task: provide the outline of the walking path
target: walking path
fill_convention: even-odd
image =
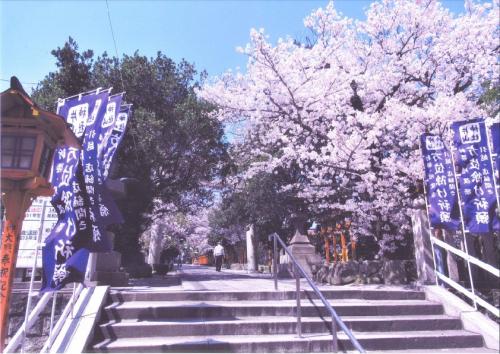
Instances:
[[[248,273],[247,271],[229,270],[225,269],[220,272],[216,272],[213,267],[185,265],[178,272],[182,280],[182,287],[186,290],[202,290],[225,291],[251,291],[274,290],[274,283],[270,274],[254,273]],[[295,289],[295,281],[292,279],[284,279],[280,284],[280,289]],[[305,287],[305,279],[302,282]]]
[[[137,291],[153,289],[164,291],[268,291],[274,290],[274,282],[271,274],[256,273],[252,273],[242,270],[232,270],[224,269],[220,272],[216,272],[214,267],[184,264],[180,269],[165,276],[153,276],[152,278],[134,279],[130,281],[131,288]],[[355,288],[392,290],[413,289],[412,287],[408,286],[364,285],[348,285],[340,286],[324,285],[318,287],[321,289],[351,289]],[[278,286],[279,290],[295,290],[295,279],[278,279]],[[305,279],[301,279],[301,289],[310,289],[309,285]],[[175,277],[180,277],[181,281],[181,285],[171,285]]]

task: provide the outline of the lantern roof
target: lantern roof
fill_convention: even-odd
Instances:
[[[0,93],[0,105],[2,121],[2,125],[6,124],[14,126],[25,126],[29,124],[43,125],[48,130],[55,135],[58,140],[63,141],[63,145],[81,149],[81,144],[70,128],[69,124],[66,123],[63,117],[52,112],[40,108],[30,97],[24,90],[21,84],[14,75],[11,79],[11,87]]]

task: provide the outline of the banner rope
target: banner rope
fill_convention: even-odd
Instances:
[[[119,60],[119,56],[118,52],[117,45],[115,37],[113,28],[112,23],[109,6],[108,1],[109,0],[105,0],[107,9],[107,13],[110,29],[112,37],[114,43],[115,53],[118,60]],[[121,69],[118,66],[118,71],[119,71],[122,88],[123,92],[125,90],[124,87],[124,82]]]
[[[108,1],[109,0],[105,0],[107,9],[107,13],[112,37],[114,43],[115,53],[118,60],[120,60],[119,57],[118,52],[117,45],[112,24],[112,23]],[[135,152],[136,160],[139,161],[139,158],[137,148],[137,144],[135,136],[135,134],[130,130],[135,149]],[[120,76],[121,83],[122,87],[122,91],[125,91],[124,84],[124,82],[121,68],[119,65],[118,69]]]

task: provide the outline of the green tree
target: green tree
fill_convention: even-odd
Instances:
[[[256,235],[261,242],[266,243],[269,234],[276,232],[284,239],[289,238],[292,234],[293,228],[291,216],[302,208],[301,202],[294,197],[292,193],[281,191],[284,176],[277,174],[270,174],[260,173],[237,188],[232,188],[225,191],[220,203],[209,216],[209,224],[212,230],[209,236],[209,243],[214,244],[222,237],[229,241],[239,229],[240,234],[248,224],[253,224]]]
[[[119,202],[126,222],[117,228],[116,248],[129,257],[124,257],[124,262],[133,262],[141,257],[139,252],[138,237],[147,228],[149,220],[145,215],[151,211],[153,199],[157,198],[165,203],[174,203],[181,211],[210,204],[212,200],[212,181],[224,175],[227,161],[226,144],[223,139],[223,129],[220,123],[209,115],[213,107],[198,100],[194,92],[205,74],[198,75],[194,65],[183,60],[178,64],[160,52],[151,59],[136,52],[132,55],[124,55],[121,59],[103,54],[95,60],[91,49],[80,53],[76,42],[70,37],[63,47],[52,51],[56,59],[57,70],[48,74],[39,84],[33,93],[34,100],[45,107],[52,108],[58,97],[65,97],[97,87],[113,87],[115,92],[126,91],[125,100],[133,105],[133,115],[128,124],[127,130],[110,175],[111,178],[128,177],[128,192],[125,200]]]
[[[38,104],[46,108],[55,110],[57,103],[57,98],[65,97],[77,94],[91,89],[91,72],[93,60],[93,50],[87,50],[80,54],[76,41],[70,36],[68,40],[63,46],[51,51],[51,54],[56,57],[56,64],[57,70],[48,74],[37,86],[33,93],[33,97]]]

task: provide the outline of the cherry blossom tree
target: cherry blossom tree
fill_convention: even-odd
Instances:
[[[143,233],[140,238],[143,250],[148,252],[149,263],[153,264],[159,262],[161,251],[171,248],[180,250],[185,248],[202,254],[212,247],[208,243],[208,237],[210,230],[208,219],[208,213],[209,209],[194,209],[189,212],[180,211],[178,207],[172,203],[164,203],[159,200],[155,200],[153,212],[147,216],[151,221],[151,225]]]
[[[248,56],[247,73],[228,73],[206,84],[197,94],[220,108],[215,113],[222,122],[234,124],[242,130],[242,138],[235,143],[239,164],[247,167],[238,176],[238,181],[246,180],[263,171],[298,170],[297,177],[282,188],[307,202],[311,213],[319,215],[351,215],[354,233],[377,236],[384,252],[391,252],[410,230],[409,210],[415,195],[415,186],[423,174],[417,136],[425,131],[446,136],[448,124],[452,121],[487,115],[478,101],[486,88],[498,87],[499,22],[498,24],[499,2],[477,4],[471,1],[465,2],[465,13],[456,17],[437,1],[384,0],[372,3],[366,13],[366,21],[350,19],[337,12],[333,2],[305,17],[304,24],[311,32],[311,39],[306,46],[291,38],[280,39],[274,45],[263,30],[250,30],[250,44],[239,50]]]

